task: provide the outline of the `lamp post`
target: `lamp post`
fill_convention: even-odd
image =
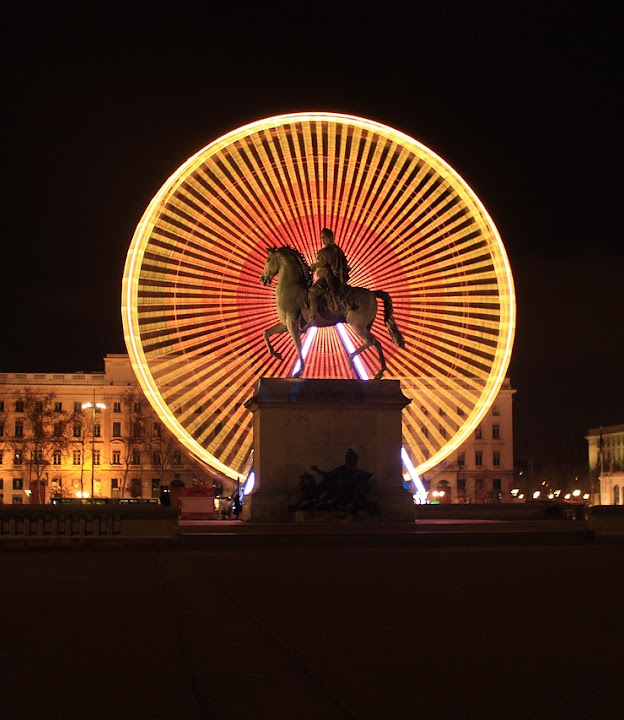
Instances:
[[[95,402],[95,390],[93,390],[93,400],[88,402],[82,403],[81,407],[83,410],[88,409],[92,409],[92,451],[91,474],[91,499],[93,502],[94,494],[94,470],[95,464],[94,460],[95,442],[95,436],[94,432],[95,426],[95,414],[98,409],[102,410],[107,408],[103,402]]]

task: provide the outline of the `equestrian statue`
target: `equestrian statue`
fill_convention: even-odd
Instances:
[[[274,277],[278,276],[276,291],[276,306],[279,322],[264,331],[264,338],[271,356],[281,359],[281,354],[275,351],[270,341],[270,335],[288,332],[296,348],[299,361],[298,369],[293,376],[298,378],[304,370],[304,361],[301,348],[301,337],[311,326],[326,327],[342,323],[347,323],[363,341],[362,345],[349,354],[348,359],[351,368],[355,374],[353,359],[369,347],[374,347],[379,357],[380,369],[374,379],[380,379],[387,368],[382,347],[371,331],[377,312],[377,299],[382,299],[384,308],[384,320],[392,342],[401,348],[405,347],[404,340],[395,322],[391,297],[387,292],[348,285],[350,270],[344,253],[334,241],[334,233],[325,227],[321,232],[323,247],[319,250],[315,264],[309,266],[299,251],[287,245],[268,248],[268,254],[261,280],[262,285],[270,285]],[[316,270],[316,282],[312,281]]]

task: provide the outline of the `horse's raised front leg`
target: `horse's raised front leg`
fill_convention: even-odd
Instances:
[[[271,356],[281,360],[282,356],[280,353],[275,351],[269,339],[271,335],[284,333],[288,331],[287,327],[283,322],[278,322],[273,326],[264,331],[263,336],[267,347]]]

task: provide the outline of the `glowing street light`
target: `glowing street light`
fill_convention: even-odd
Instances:
[[[88,402],[82,403],[81,407],[83,410],[88,409],[92,409],[92,426],[91,430],[92,440],[91,485],[91,498],[94,498],[94,487],[95,451],[95,415],[97,410],[102,410],[106,409],[106,405],[104,403],[95,401],[95,389],[93,392],[93,400]],[[87,496],[87,493],[82,493],[83,497]]]

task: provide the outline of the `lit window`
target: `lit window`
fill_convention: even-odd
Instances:
[[[19,450],[14,453],[14,458],[13,462],[14,466],[21,466],[22,464],[22,454]]]
[[[22,490],[23,488],[23,478],[14,478],[13,481],[13,490]]]

